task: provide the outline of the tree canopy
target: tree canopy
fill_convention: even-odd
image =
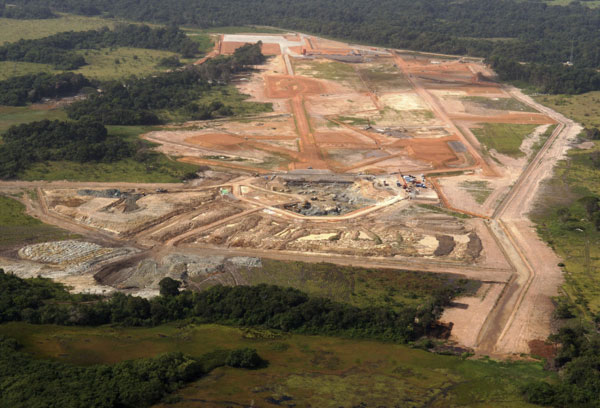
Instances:
[[[86,64],[85,58],[76,50],[89,49],[96,49],[110,47],[131,47],[172,51],[179,53],[186,57],[191,57],[198,54],[198,44],[189,38],[185,33],[174,26],[152,28],[146,25],[118,24],[113,31],[106,27],[101,29],[76,32],[72,31],[59,33],[39,39],[22,40],[0,46],[0,60],[7,61],[20,61],[52,64],[57,69],[69,70],[78,68]]]
[[[3,142],[0,146],[0,178],[12,178],[33,163],[51,160],[68,160],[80,162],[98,161],[111,162],[133,155],[132,147],[120,138],[108,136],[107,130],[101,123],[89,121],[71,122],[44,120],[10,127],[2,136]]]
[[[19,5],[50,7],[55,10],[90,15],[105,15],[136,20],[203,27],[234,26],[251,24],[281,27],[337,38],[397,48],[486,57],[495,64],[495,69],[506,79],[518,79],[512,70],[513,64],[522,62],[537,64],[519,75],[534,83],[539,83],[550,92],[583,92],[589,89],[600,89],[596,74],[600,64],[600,9],[589,9],[584,3],[575,1],[565,6],[552,6],[540,1],[498,0],[473,0],[457,1],[435,0],[342,0],[298,0],[284,5],[278,0],[147,0],[140,2],[133,0],[116,1],[108,0],[13,0]],[[564,68],[562,64],[571,58],[572,49],[574,66]],[[565,85],[552,86],[553,82],[567,81]]]

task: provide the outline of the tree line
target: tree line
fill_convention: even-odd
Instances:
[[[457,2],[442,0],[376,0],[368,2],[361,0],[299,0],[282,6],[279,0],[227,0],[148,0],[141,3],[135,0],[114,1],[110,0],[15,0],[18,4],[47,6],[60,11],[155,22],[192,25],[202,27],[229,26],[252,24],[278,26],[328,36],[397,48],[486,57],[493,62],[498,60],[532,63],[540,65],[527,73],[526,79],[547,86],[550,92],[558,91],[549,86],[553,81],[562,81],[564,76],[573,83],[562,87],[569,93],[576,93],[588,89],[600,89],[593,73],[600,67],[600,9],[591,9],[577,1],[565,6],[550,6],[540,1],[494,0],[469,0]],[[505,63],[494,66],[505,78],[513,78],[506,70],[511,66]],[[561,70],[558,66],[571,58],[572,49],[574,66]],[[552,78],[546,80],[543,73],[547,69],[551,71]]]
[[[256,368],[264,364],[254,349],[218,350],[195,357],[178,352],[165,353],[156,357],[125,361],[111,365],[76,366],[56,361],[37,359],[21,351],[21,345],[13,339],[0,336],[0,405],[13,408],[37,408],[60,407],[85,408],[133,408],[148,407],[159,402],[166,396],[181,388],[187,383],[198,379],[218,367],[227,365],[242,368]]]
[[[33,5],[25,7],[12,5],[6,5],[5,1],[0,1],[0,17],[6,18],[17,19],[46,19],[55,18],[58,16],[53,13],[49,7],[45,5],[41,5],[37,6]]]
[[[199,67],[191,66],[185,69],[144,78],[131,77],[125,80],[102,83],[102,93],[90,95],[86,100],[76,102],[66,107],[69,117],[76,120],[91,120],[112,125],[153,125],[163,122],[159,117],[161,111],[171,111],[181,109],[187,118],[194,120],[201,120],[234,114],[232,109],[218,101],[200,105],[196,102],[205,93],[215,87],[230,81],[233,75],[251,69],[252,65],[262,63],[265,59],[260,50],[260,44],[248,44],[235,51],[232,56],[221,56],[207,61]]]
[[[94,326],[108,324],[120,324],[126,326],[154,326],[177,320],[190,319],[199,323],[216,323],[229,325],[259,327],[290,332],[376,339],[404,343],[417,339],[434,329],[443,309],[456,293],[450,289],[440,289],[419,306],[405,306],[395,310],[383,307],[360,308],[318,297],[311,297],[295,289],[267,285],[230,287],[216,286],[202,292],[179,291],[171,285],[161,282],[161,288],[170,286],[170,290],[161,290],[162,295],[151,299],[116,293],[107,298],[95,295],[71,295],[62,286],[47,279],[39,278],[25,280],[0,271],[0,322],[21,321],[37,324],[79,325]]]
[[[131,156],[134,152],[133,147],[122,139],[114,136],[109,136],[107,130],[101,123],[88,121],[72,122],[42,120],[41,121],[12,126],[3,134],[0,146],[0,179],[13,178],[34,163],[52,160],[69,160],[83,163],[93,161],[113,162]]]
[[[67,70],[76,69],[86,64],[85,58],[77,51],[84,49],[96,49],[110,47],[130,47],[165,50],[181,53],[185,57],[192,57],[198,54],[198,44],[175,26],[152,28],[146,25],[120,24],[113,30],[106,28],[77,32],[72,31],[59,33],[39,39],[21,40],[17,42],[6,44],[0,47],[0,61],[19,61],[51,64],[57,69]]]
[[[16,76],[6,80],[0,81],[0,105],[17,106],[23,106],[29,103],[37,102],[44,98],[58,98],[76,95],[84,88],[93,86],[90,80],[81,74],[77,74],[70,72],[60,73],[55,75],[47,73],[30,74],[21,76]]]

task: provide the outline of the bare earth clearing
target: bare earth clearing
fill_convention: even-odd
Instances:
[[[575,123],[527,98],[519,91],[494,82],[495,75],[479,61],[447,56],[409,53],[344,44],[299,34],[277,35],[220,35],[211,56],[231,53],[246,42],[263,41],[263,51],[272,57],[251,75],[237,80],[237,86],[254,101],[273,103],[274,112],[254,117],[185,123],[143,136],[160,145],[158,149],[183,161],[211,166],[198,179],[186,184],[134,185],[125,183],[1,182],[0,193],[20,194],[29,214],[81,235],[81,240],[17,248],[1,254],[0,266],[22,276],[47,275],[83,291],[123,290],[147,296],[157,294],[157,282],[166,275],[183,280],[189,288],[209,279],[235,281],[234,268],[253,268],[264,258],[448,273],[484,281],[476,296],[460,299],[444,313],[443,321],[455,323],[450,339],[481,354],[503,357],[529,352],[529,342],[545,339],[550,332],[551,300],[563,278],[555,254],[539,239],[526,215],[542,180],[548,176],[580,128]],[[487,123],[534,124],[536,130],[521,142],[522,157],[517,159],[485,150],[471,130]],[[532,147],[550,124],[557,124],[553,134],[538,151]]]

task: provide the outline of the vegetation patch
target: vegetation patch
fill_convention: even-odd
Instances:
[[[66,406],[105,407],[149,407],[184,385],[205,375],[217,367],[227,365],[233,367],[250,368],[258,361],[262,361],[255,350],[247,349],[228,351],[218,350],[196,357],[187,356],[179,352],[168,353],[155,357],[121,362],[113,365],[98,365],[86,367],[80,367],[54,361],[34,359],[29,355],[20,351],[21,345],[13,339],[0,337],[0,367],[2,371],[1,395],[0,400],[4,406],[19,407],[47,407],[50,401]]]
[[[193,178],[198,169],[196,165],[180,162],[175,159],[152,150],[153,144],[139,139],[139,135],[154,130],[150,127],[136,126],[108,126],[109,134],[115,137],[121,138],[132,145],[136,152],[131,158],[126,158],[110,163],[95,162],[81,163],[70,161],[46,161],[34,164],[18,175],[21,180],[41,180],[54,181],[59,180],[88,181],[158,183],[177,183],[189,178]]]
[[[565,273],[565,282],[563,288],[571,303],[584,315],[591,317],[600,313],[600,224],[596,201],[600,196],[600,143],[595,142],[595,148],[588,150],[571,149],[566,160],[559,163],[555,170],[554,176],[547,184],[534,216],[540,234],[552,247],[563,260]]]
[[[71,239],[77,236],[68,232],[52,226],[47,225],[36,219],[25,214],[25,206],[16,200],[0,195],[0,249],[5,249],[23,245],[55,240]]]
[[[476,105],[487,109],[502,110],[512,111],[533,112],[537,112],[536,110],[529,106],[513,98],[493,98],[477,96],[468,96],[460,98],[461,100],[472,103]]]
[[[44,98],[57,98],[74,95],[86,87],[91,87],[91,83],[82,75],[68,72],[63,74],[53,75],[45,73],[15,77],[0,82],[0,105],[19,106],[23,106],[28,103],[37,102]]]
[[[496,123],[486,123],[480,128],[473,128],[471,129],[480,142],[488,149],[493,149],[499,153],[517,158],[525,156],[525,153],[519,149],[524,139],[533,132],[537,125],[510,124]]]
[[[144,78],[130,78],[125,81],[112,81],[103,84],[102,92],[90,96],[84,100],[69,105],[68,112],[70,118],[78,120],[83,119],[92,120],[111,125],[153,125],[176,118],[191,120],[203,120],[234,115],[233,109],[219,100],[206,104],[197,103],[205,93],[216,90],[226,92],[222,84],[229,82],[234,74],[250,70],[251,66],[262,63],[265,59],[258,44],[248,44],[237,49],[232,56],[211,59],[200,66]]]
[[[406,343],[438,330],[438,320],[443,310],[453,297],[455,292],[448,288],[435,291],[431,297],[417,306],[403,305],[396,308],[376,307],[361,308],[319,297],[312,297],[295,289],[266,285],[229,287],[215,286],[199,293],[187,291],[179,293],[177,281],[166,277],[160,282],[161,296],[149,300],[117,293],[107,297],[87,295],[92,302],[82,302],[80,296],[71,297],[61,284],[53,284],[43,278],[24,280],[0,270],[1,296],[4,307],[0,312],[0,321],[23,321],[46,324],[98,325],[116,323],[128,326],[152,326],[180,319],[191,319],[198,322],[216,323],[311,334],[326,334],[346,337],[367,338]],[[39,291],[40,286],[53,286],[53,291]],[[164,290],[163,286],[175,289],[171,291]]]
[[[262,259],[262,267],[238,271],[243,281],[253,285],[264,283],[293,287],[314,296],[319,296],[363,308],[368,307],[388,307],[397,310],[407,305],[417,305],[425,301],[438,291],[449,289],[455,295],[469,293],[474,293],[479,285],[476,281],[457,279],[452,275],[432,274],[398,270],[370,269],[321,263],[288,262]],[[211,287],[208,283],[199,287]]]
[[[577,95],[543,95],[533,96],[536,101],[553,109],[581,124],[588,128],[600,128],[600,91],[595,91]]]
[[[47,105],[35,105],[25,107],[0,106],[0,139],[1,141],[2,134],[12,126],[34,121],[47,120],[67,120],[67,115],[63,108],[53,108]]]
[[[45,120],[11,127],[8,131],[3,134],[3,142],[0,146],[0,178],[14,178],[33,164],[47,160],[70,160],[81,163],[96,162],[102,161],[108,163],[132,156],[133,148],[119,137],[109,137],[107,129],[99,123],[86,121],[78,122],[66,122]]]
[[[533,159],[535,156],[540,150],[548,140],[558,125],[554,124],[549,126],[548,127],[544,133],[539,135],[537,141],[533,144],[531,149],[532,149],[531,159]]]
[[[71,31],[82,31],[98,29],[105,27],[113,28],[120,21],[106,19],[95,17],[90,17],[67,14],[61,14],[58,18],[46,19],[24,20],[4,18],[0,18],[0,37],[3,42],[15,42],[24,39],[36,39],[46,37],[60,32]]]
[[[168,51],[143,49],[141,48],[120,47],[112,49],[110,48],[105,48],[97,50],[84,50],[79,52],[85,59],[87,64],[73,71],[84,75],[89,78],[100,80],[110,80],[127,77],[134,75],[141,76],[145,76],[165,70],[165,68],[157,66],[163,58],[174,56],[178,54]]]
[[[96,49],[108,47],[131,47],[171,51],[179,53],[186,57],[193,57],[199,52],[198,45],[177,28],[173,26],[166,28],[151,28],[145,25],[118,25],[112,31],[105,27],[99,30],[91,30],[79,32],[63,32],[39,39],[24,40],[14,43],[7,43],[0,47],[0,60],[19,61],[52,64],[57,69],[77,69],[87,63],[83,56],[77,53],[77,50],[86,49]]]
[[[262,358],[269,361],[268,367],[250,372],[222,367],[179,391],[173,404],[162,404],[158,406],[180,408],[197,406],[200,399],[209,407],[223,400],[242,405],[253,399],[268,407],[273,400],[300,406],[336,407],[343,406],[389,406],[393,404],[400,406],[431,403],[435,406],[469,406],[524,407],[531,406],[523,401],[520,391],[521,384],[542,380],[555,381],[556,374],[542,370],[542,363],[514,362],[500,362],[439,355],[401,345],[360,340],[293,334],[281,336],[247,336],[245,330],[218,325],[178,322],[151,328],[99,327],[73,327],[11,323],[0,325],[0,334],[18,339],[24,346],[23,351],[40,358],[49,358],[70,364],[116,364],[123,360],[147,358],[162,353],[180,352],[195,358],[218,349],[254,348]]]
[[[301,60],[297,63],[294,58],[294,69],[297,74],[327,80],[347,82],[354,86],[362,87],[361,79],[359,75],[351,64],[336,61],[322,60]]]
[[[356,117],[346,116],[339,116],[336,118],[340,121],[353,126],[359,126],[368,125],[372,122],[367,118]]]
[[[489,183],[481,180],[473,181],[466,180],[460,183],[460,187],[464,190],[468,192],[475,200],[479,204],[483,204],[492,192],[494,190],[489,187]]]
[[[33,63],[27,62],[5,61],[0,61],[0,82],[17,76],[22,76],[32,74],[47,73],[54,72],[53,66],[49,64]]]
[[[404,75],[395,65],[390,63],[391,64],[382,64],[366,68],[359,68],[358,71],[361,77],[367,84],[370,89],[376,91],[383,91],[388,92],[392,89],[409,88],[410,84]]]

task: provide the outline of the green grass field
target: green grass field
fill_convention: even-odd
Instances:
[[[147,162],[139,162],[133,158],[118,161],[111,163],[80,163],[65,161],[48,162],[35,164],[20,175],[19,179],[27,181],[41,180],[52,181],[58,180],[81,181],[126,182],[153,183],[174,183],[181,182],[186,173],[195,171],[198,167],[190,164],[178,162],[163,155],[156,154],[155,158]]]
[[[473,103],[481,107],[488,109],[500,110],[515,111],[532,112],[536,112],[536,110],[525,104],[513,98],[492,98],[476,96],[468,96],[466,97],[462,97],[461,100]]]
[[[303,60],[297,61],[292,58],[292,62],[294,65],[294,70],[297,74],[315,78],[336,81],[345,82],[358,89],[364,89],[361,78],[357,71],[354,68],[352,64],[334,61],[324,60]]]
[[[165,71],[165,69],[156,66],[162,58],[178,55],[168,51],[141,49],[123,47],[114,49],[86,50],[81,51],[81,52],[88,64],[72,72],[81,73],[87,77],[102,80],[116,79],[133,75],[142,76],[150,75],[159,71]]]
[[[532,406],[522,402],[519,389],[526,382],[539,379],[555,379],[555,373],[543,371],[541,363],[503,363],[486,360],[468,360],[458,357],[438,355],[395,344],[317,336],[292,335],[256,330],[244,330],[216,325],[196,325],[177,323],[151,328],[81,327],[38,326],[19,323],[0,324],[0,334],[16,338],[25,346],[24,350],[42,358],[50,358],[81,365],[118,362],[124,360],[145,357],[176,350],[196,356],[216,349],[244,347],[256,348],[261,356],[269,361],[269,367],[259,370],[247,371],[222,368],[180,390],[180,403],[165,405],[171,407],[224,406],[249,406],[253,400],[256,406],[271,406],[269,402],[287,396],[292,399],[280,405],[288,406],[339,407],[357,406],[362,403],[369,407],[383,406],[480,407],[523,407]]]
[[[566,160],[559,162],[552,178],[544,185],[541,195],[536,204],[533,218],[537,225],[541,237],[546,240],[564,261],[565,281],[562,291],[581,314],[588,317],[600,313],[600,233],[587,219],[586,209],[576,200],[589,196],[600,196],[600,167],[594,164],[594,157],[600,154],[600,142],[596,141],[593,149],[583,150],[573,148],[568,152]],[[591,92],[580,95],[543,95],[535,97],[536,100],[588,127],[600,127],[600,92]]]
[[[526,137],[533,132],[537,125],[508,124],[498,123],[486,123],[480,128],[472,128],[471,130],[482,144],[488,149],[493,149],[502,154],[517,158],[526,155],[519,148]]]
[[[321,263],[317,264],[297,262],[287,262],[263,259],[263,267],[237,271],[243,281],[251,285],[264,283],[287,287],[293,287],[312,295],[329,298],[336,301],[350,304],[359,307],[383,306],[394,308],[404,305],[418,305],[434,291],[445,288],[457,289],[461,288],[467,293],[475,293],[480,283],[475,281],[460,280],[456,275],[445,275],[397,270],[369,269]],[[199,287],[206,288],[217,283],[210,281],[203,283],[199,283]]]
[[[59,17],[61,18],[36,20],[25,20],[0,18],[0,42],[14,42],[23,39],[34,39],[44,37],[61,32],[70,31],[83,31],[101,28],[106,26],[112,28],[120,21],[104,19],[96,17],[88,17],[64,14]]]
[[[560,162],[555,170],[554,176],[546,185],[542,196],[536,206],[538,210],[533,214],[540,234],[553,248],[562,259],[565,266],[565,283],[563,287],[565,293],[584,315],[600,314],[600,233],[590,222],[586,222],[586,211],[583,205],[577,202],[579,198],[593,195],[600,196],[600,168],[594,166],[590,156],[600,152],[600,142],[596,142],[596,146],[590,150],[571,149],[565,161]],[[569,208],[567,212],[559,208]]]
[[[19,202],[11,198],[0,195],[0,249],[5,249],[26,244],[55,240],[59,240],[72,238],[77,236],[68,232],[52,226],[47,225],[36,219],[25,214],[25,206]]]
[[[62,109],[48,109],[44,106],[36,105],[35,106],[23,107],[18,107],[0,106],[0,134],[7,130],[11,126],[33,121],[37,121],[45,119],[54,120],[56,119],[61,120],[66,120],[67,116],[65,111]]]
[[[19,76],[31,74],[35,74],[45,72],[55,72],[51,65],[47,64],[43,64],[26,62],[0,61],[0,82],[14,76]]]
[[[162,58],[173,56],[178,54],[169,51],[153,50],[124,47],[114,49],[86,50],[79,51],[88,64],[72,72],[83,74],[88,78],[100,80],[111,80],[126,77],[133,75],[144,76],[160,72],[164,72],[168,69],[156,66]],[[57,74],[65,71],[56,70],[50,65],[24,62],[0,61],[0,81],[11,77],[44,72]],[[183,64],[193,61],[182,59]]]
[[[543,95],[535,96],[534,99],[538,102],[549,107],[582,124],[587,127],[596,127],[600,128],[600,90],[579,95]]]

